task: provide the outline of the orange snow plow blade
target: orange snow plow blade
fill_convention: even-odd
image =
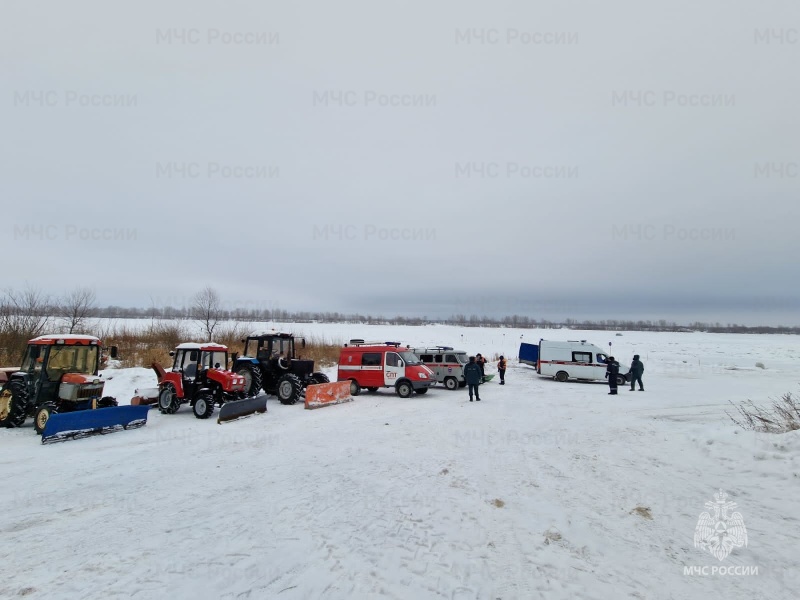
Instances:
[[[339,404],[352,401],[351,388],[350,381],[328,383],[311,385],[307,386],[305,397],[305,409],[313,409],[325,406]]]

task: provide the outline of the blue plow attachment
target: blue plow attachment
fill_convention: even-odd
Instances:
[[[147,416],[150,406],[145,405],[125,406],[104,408],[52,414],[46,422],[42,437],[43,444],[90,436],[91,435],[108,433],[122,429],[138,428],[146,424]]]

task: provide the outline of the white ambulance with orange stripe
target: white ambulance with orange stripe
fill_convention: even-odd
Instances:
[[[584,340],[576,341],[557,341],[539,340],[539,354],[537,364],[537,374],[552,377],[563,383],[569,380],[605,380],[606,371],[608,364],[608,356],[606,352],[597,346]],[[620,372],[618,379],[618,385],[624,385],[627,377]]]

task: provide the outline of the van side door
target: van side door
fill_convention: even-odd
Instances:
[[[385,354],[385,361],[384,374],[385,380],[384,385],[389,386],[394,386],[398,380],[405,375],[405,364],[402,358],[395,352],[391,352],[387,351]]]

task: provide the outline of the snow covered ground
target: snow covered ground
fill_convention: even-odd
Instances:
[[[404,400],[388,390],[358,396],[354,402],[313,411],[268,400],[269,413],[224,425],[195,419],[188,406],[168,417],[153,409],[143,429],[46,446],[40,445],[29,420],[24,429],[0,431],[4,483],[0,492],[0,560],[4,566],[0,598],[451,598],[455,599],[692,598],[797,598],[800,593],[800,499],[800,431],[776,437],[740,431],[726,415],[729,400],[766,402],[796,388],[800,379],[800,341],[797,337],[664,333],[552,331],[307,324],[276,328],[343,341],[356,337],[420,344],[447,344],[491,356],[500,352],[511,358],[506,387],[492,381],[481,388],[482,403],[469,403],[465,389],[451,392],[441,388]],[[645,361],[645,393],[622,390],[614,398],[601,383],[556,383],[515,362],[520,342],[540,339],[586,339],[607,348],[626,366],[635,352]],[[720,488],[727,492],[747,526],[748,544],[721,561],[693,545],[698,518]],[[135,387],[152,387],[155,376],[147,369],[106,370],[107,392],[127,403]]]

